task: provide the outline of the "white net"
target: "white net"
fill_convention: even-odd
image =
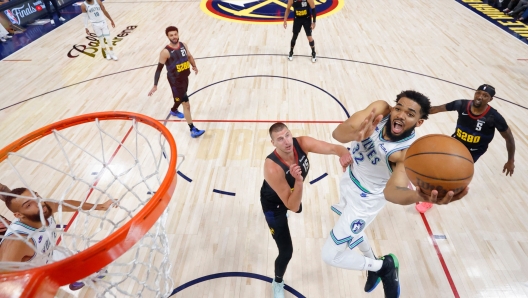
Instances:
[[[0,272],[24,269],[41,266],[76,254],[100,242],[128,222],[148,203],[164,179],[171,157],[164,136],[155,128],[133,120],[96,121],[56,131],[16,152],[9,153],[8,158],[0,164],[0,182],[12,189],[25,187],[30,191],[17,195],[10,195],[10,210],[2,203],[0,209],[0,223],[9,227],[0,240]],[[151,229],[129,250],[98,272],[92,272],[83,279],[62,287],[56,295],[60,297],[74,296],[93,297],[168,297],[173,289],[173,282],[170,276],[169,245],[166,232],[167,208]],[[33,255],[25,254],[21,260],[10,248],[30,247]],[[0,192],[5,198],[10,193]]]

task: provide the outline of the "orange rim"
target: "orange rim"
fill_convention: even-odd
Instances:
[[[167,172],[158,190],[145,206],[128,222],[113,233],[98,243],[70,257],[54,263],[28,270],[4,273],[0,273],[0,297],[54,297],[59,287],[79,280],[101,269],[116,259],[131,248],[156,222],[169,203],[176,186],[176,173],[177,151],[176,144],[169,130],[157,120],[144,115],[128,112],[114,111],[110,112],[101,112],[81,115],[59,121],[41,128],[22,137],[0,150],[0,162],[6,159],[9,152],[15,152],[43,137],[51,134],[53,130],[59,130],[97,120],[134,120],[151,126],[161,132],[166,139],[170,147],[170,160]]]

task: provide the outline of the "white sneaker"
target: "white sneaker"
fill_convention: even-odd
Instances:
[[[60,16],[59,21],[64,22],[66,21],[65,18],[61,17]]]
[[[274,280],[273,279],[272,286],[273,298],[284,298],[284,281],[283,281],[280,283],[278,283]]]
[[[11,37],[13,36],[7,35],[3,38],[9,39],[13,38]]]
[[[3,37],[1,37],[0,40],[2,42],[6,42],[6,39]]]
[[[118,59],[118,58],[112,50],[111,55],[113,60],[117,61]]]
[[[107,60],[111,60],[112,58],[112,57],[109,51],[105,50],[106,58]]]
[[[53,26],[55,23],[53,19],[51,19],[50,22]]]

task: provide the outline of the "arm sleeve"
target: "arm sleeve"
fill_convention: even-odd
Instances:
[[[502,115],[495,111],[495,126],[499,132],[504,132],[509,128],[506,121]]]
[[[162,68],[163,68],[164,64],[160,63],[158,63],[157,69],[156,69],[154,81],[154,85],[157,86],[161,72]]]
[[[83,19],[85,28],[89,28],[88,27],[89,18],[87,13],[83,13]]]
[[[314,8],[311,9],[312,13],[312,19],[315,24],[316,20],[316,9],[314,5]]]
[[[463,100],[456,100],[451,102],[447,104],[446,105],[446,110],[448,111],[452,111],[456,110],[459,111],[463,106]]]

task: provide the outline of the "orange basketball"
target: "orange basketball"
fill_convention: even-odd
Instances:
[[[439,134],[432,134],[421,137],[417,140],[408,148],[404,163],[405,169],[408,177],[414,185],[419,187],[426,194],[430,194],[432,190],[437,189],[439,198],[444,197],[448,191],[452,190],[456,194],[461,192],[470,182],[474,173],[474,163],[471,155],[469,151],[461,142],[450,136]]]

